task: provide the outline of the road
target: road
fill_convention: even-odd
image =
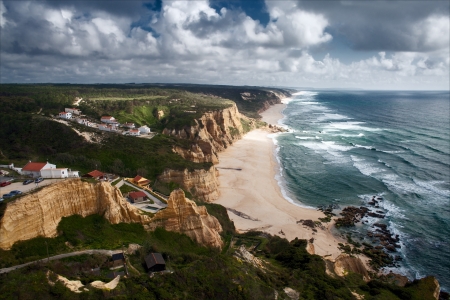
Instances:
[[[0,197],[3,195],[8,193],[13,190],[18,190],[22,192],[23,193],[32,191],[34,189],[51,184],[52,183],[60,181],[65,179],[45,179],[41,182],[36,185],[34,182],[30,184],[26,185],[23,185],[23,182],[25,179],[23,181],[12,183],[12,184],[5,187],[0,187]]]
[[[122,250],[109,250],[100,249],[96,250],[85,250],[68,253],[56,255],[49,258],[46,258],[30,262],[23,264],[10,267],[6,268],[0,269],[0,274],[5,273],[7,273],[14,270],[25,267],[31,264],[42,262],[43,263],[47,262],[49,260],[56,260],[68,257],[81,255],[86,254],[101,254],[109,256],[112,256],[113,254],[122,252]]]

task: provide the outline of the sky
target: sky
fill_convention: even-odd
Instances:
[[[0,0],[0,83],[184,83],[358,89],[415,90],[449,90],[450,39],[450,1],[427,1],[368,0],[348,1],[253,0],[145,1],[85,1],[81,0],[15,1]]]

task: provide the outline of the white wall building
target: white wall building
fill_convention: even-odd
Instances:
[[[128,135],[133,136],[138,136],[140,135],[140,131],[137,129],[131,129],[128,131]]]
[[[72,117],[72,113],[68,112],[60,112],[59,114],[59,118],[66,119],[71,119]]]
[[[81,115],[81,110],[74,108],[65,108],[65,112],[68,112],[74,115]]]
[[[109,125],[104,125],[100,124],[102,125],[98,125],[98,129],[100,130],[112,132],[110,131],[117,131],[117,127],[115,125],[107,124]]]
[[[118,124],[117,120],[114,117],[110,116],[102,116],[101,118],[101,122],[109,124]]]
[[[35,178],[41,176],[41,171],[44,169],[56,169],[56,165],[48,163],[49,162],[44,163],[40,162],[31,162],[31,161],[25,165],[22,169],[21,171],[23,175],[29,175]]]
[[[50,169],[42,169],[40,173],[41,173],[41,177],[46,178],[67,178],[68,176],[68,169],[66,168],[54,168]]]
[[[151,132],[150,128],[146,125],[144,125],[138,128],[138,129],[141,134],[147,134]]]

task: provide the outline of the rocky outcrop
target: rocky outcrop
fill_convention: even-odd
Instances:
[[[170,195],[167,208],[158,212],[154,217],[154,221],[152,224],[154,227],[161,226],[167,229],[165,230],[179,232],[185,234],[200,244],[210,247],[222,248],[223,243],[219,234],[222,230],[222,228],[218,220],[214,217],[208,214],[205,206],[197,206],[196,203],[186,198],[183,190],[178,189],[173,191]]]
[[[17,241],[30,239],[39,236],[52,237],[57,235],[57,227],[62,217],[65,217],[77,214],[83,216],[98,214],[102,215],[112,224],[133,222],[145,224],[150,223],[150,217],[141,214],[139,210],[134,207],[124,200],[120,191],[106,182],[102,182],[95,184],[84,182],[79,179],[70,179],[50,185],[34,193],[22,197],[12,202],[8,203],[3,217],[0,221],[0,248],[8,249]]]
[[[241,261],[244,261],[263,271],[264,271],[265,268],[262,262],[262,260],[256,257],[251,253],[248,251],[244,245],[242,245],[235,251],[236,252],[232,255]]]
[[[336,259],[334,263],[334,271],[338,276],[342,276],[346,275],[349,271],[362,275],[364,280],[368,281],[370,278],[368,273],[363,263],[360,258],[350,256],[346,254],[340,254]]]
[[[218,163],[218,152],[223,151],[236,140],[241,138],[244,131],[241,122],[241,118],[246,118],[239,113],[235,103],[231,107],[220,110],[204,113],[201,118],[194,120],[194,125],[190,126],[186,126],[181,129],[164,129],[163,134],[174,136],[195,142],[194,143],[193,149],[183,151],[177,147],[173,150],[178,153],[186,159],[192,158],[197,162],[209,162]],[[191,150],[193,154],[184,153]]]
[[[216,200],[219,196],[219,192],[218,188],[219,184],[218,177],[218,170],[212,165],[209,170],[199,169],[191,171],[186,169],[182,171],[179,171],[167,169],[158,177],[158,181],[164,183],[175,183],[181,188],[186,191],[188,191],[193,195],[204,201],[209,202]]]

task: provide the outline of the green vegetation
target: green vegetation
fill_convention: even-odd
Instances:
[[[47,257],[47,249],[50,256],[62,253],[70,252],[81,249],[114,249],[121,248],[123,244],[136,243],[142,243],[147,235],[141,224],[128,224],[124,223],[116,224],[110,224],[104,217],[97,215],[91,215],[84,218],[78,215],[72,216],[63,218],[59,224],[57,229],[60,234],[55,238],[49,238],[39,237],[25,241],[15,243],[10,251],[0,250],[0,268],[36,260]],[[70,243],[71,247],[67,246],[66,242]]]
[[[137,189],[128,185],[124,184],[119,188],[122,194],[133,192],[138,190]]]
[[[96,280],[107,281],[107,257],[100,255],[85,255],[29,266],[0,276],[0,299],[103,299],[107,298],[134,299],[273,299],[276,291],[280,299],[287,299],[284,288],[289,287],[299,292],[302,299],[355,299],[351,292],[355,292],[367,299],[432,299],[434,283],[432,277],[410,284],[403,288],[378,280],[366,283],[359,274],[352,273],[344,277],[332,277],[327,274],[324,260],[320,256],[308,254],[305,248],[307,241],[296,239],[290,242],[283,238],[257,232],[251,232],[234,236],[234,246],[223,252],[200,246],[185,235],[158,228],[152,232],[145,232],[140,224],[123,224],[111,225],[100,215],[93,215],[85,218],[78,216],[63,218],[58,227],[60,234],[57,238],[38,238],[28,241],[16,243],[10,251],[1,251],[0,256],[2,266],[8,263],[14,263],[46,257],[47,246],[50,255],[87,248],[117,249],[132,243],[137,243],[143,246],[133,255],[127,255],[131,272],[128,278],[122,278],[118,286],[113,290],[99,290],[86,286],[88,290],[80,294],[71,292],[61,284],[49,285],[45,274],[50,270],[71,280],[80,280],[84,285]],[[149,277],[143,264],[145,256],[151,252],[160,252],[164,257],[167,267],[173,273],[159,274]],[[252,252],[263,262],[264,267],[260,268],[233,258],[233,252],[241,245],[246,245],[249,250],[258,246],[257,250]],[[207,208],[211,214],[218,216],[227,236],[234,231],[234,226],[227,216],[225,208],[214,204],[208,204]],[[99,275],[95,275],[88,270],[98,267],[102,270]]]

